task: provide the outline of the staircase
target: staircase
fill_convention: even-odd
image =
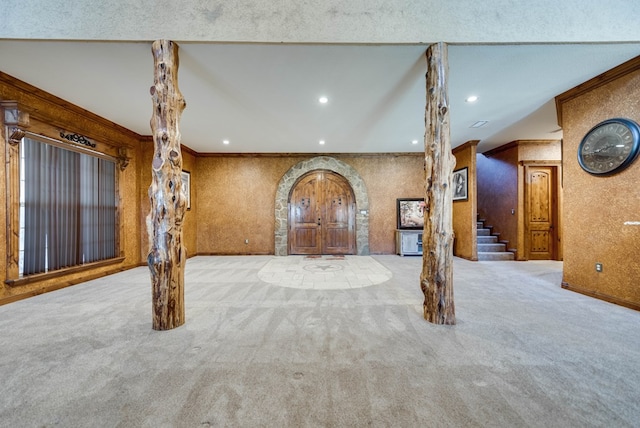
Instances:
[[[499,234],[492,234],[492,230],[491,226],[484,226],[484,220],[478,220],[477,225],[477,249],[478,261],[493,261],[514,260],[514,253],[506,250],[506,244],[498,241]]]

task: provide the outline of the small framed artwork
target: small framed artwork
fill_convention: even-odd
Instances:
[[[424,226],[424,198],[399,198],[397,201],[397,229],[422,229]]]
[[[191,209],[191,195],[190,191],[191,187],[190,178],[190,172],[185,170],[181,171],[182,185],[185,194],[187,203],[186,205],[186,209],[189,210]]]
[[[452,181],[453,185],[453,201],[463,201],[468,199],[468,168],[467,167],[453,171],[453,177]]]

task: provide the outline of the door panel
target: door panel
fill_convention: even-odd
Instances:
[[[536,166],[528,167],[527,188],[528,201],[526,217],[527,221],[528,239],[528,258],[532,260],[549,260],[555,258],[555,238],[554,221],[556,201],[555,192],[555,167]]]
[[[289,240],[290,254],[319,254],[322,248],[320,235],[321,230],[318,224],[320,208],[318,205],[318,188],[321,178],[317,173],[303,177],[298,183],[292,191],[289,204],[289,223],[290,227]]]
[[[289,254],[355,254],[355,200],[351,187],[345,178],[335,173],[328,171],[313,171],[301,177],[292,190],[289,202]]]
[[[351,188],[348,182],[342,177],[336,174],[325,173],[324,190],[325,199],[323,220],[324,230],[324,239],[323,254],[352,254],[351,232],[353,229],[353,225],[350,221],[350,215],[353,210],[353,200]]]

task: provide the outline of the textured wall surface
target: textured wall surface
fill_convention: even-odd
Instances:
[[[465,201],[453,201],[453,227],[455,235],[454,255],[471,260],[477,260],[477,209],[476,164],[476,153],[477,141],[473,141],[465,144],[453,150],[453,153],[456,158],[456,163],[455,170],[466,167],[468,176],[468,199]]]
[[[533,160],[540,161],[544,160],[555,161],[561,160],[562,152],[561,154],[562,146],[560,140],[545,140],[541,141],[524,141],[519,143],[519,161],[524,161]]]
[[[634,0],[611,0],[596,13],[581,0],[539,0],[534,3],[509,0],[459,0],[455,2],[444,2],[440,0],[367,0],[307,2],[296,0],[283,0],[276,3],[247,0],[216,1],[200,0],[166,1],[146,0],[86,1],[48,0],[4,0],[0,17],[0,38],[116,40],[149,40],[167,38],[178,41],[301,42],[320,42],[339,43],[360,42],[375,43],[488,42],[631,41],[637,39],[636,21],[627,17],[640,15],[640,3]]]
[[[576,288],[640,305],[640,289],[638,279],[640,275],[640,226],[630,222],[640,222],[640,159],[618,174],[608,177],[595,177],[584,172],[577,163],[576,153],[582,137],[597,123],[611,117],[627,117],[640,123],[640,69],[565,103],[562,108],[564,136],[563,156],[564,162],[564,270],[563,281]],[[595,262],[603,263],[603,271],[599,274],[595,269]]]
[[[508,240],[508,248],[513,249],[517,248],[517,214],[512,214],[512,210],[516,210],[518,206],[518,147],[514,146],[506,150],[501,151],[490,157],[481,154],[477,156],[477,181],[478,213],[481,218],[486,220],[485,225],[493,226],[493,232],[500,233],[500,240]]]
[[[196,162],[196,172],[193,184],[198,200],[198,208],[196,212],[198,253],[209,254],[274,254],[275,244],[275,202],[278,183],[291,167],[314,156],[225,156],[197,157]],[[422,197],[423,164],[422,155],[397,156],[391,155],[372,156],[340,155],[334,157],[354,168],[364,180],[369,196],[369,252],[391,254],[395,252],[394,231],[396,227],[396,198]]]

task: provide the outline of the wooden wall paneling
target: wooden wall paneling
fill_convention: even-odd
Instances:
[[[477,252],[477,178],[476,163],[477,153],[476,151],[479,140],[473,140],[455,148],[452,152],[456,159],[456,164],[455,169],[468,168],[468,197],[466,201],[453,201],[453,225],[455,236],[454,254],[459,257],[475,261],[478,259]]]

